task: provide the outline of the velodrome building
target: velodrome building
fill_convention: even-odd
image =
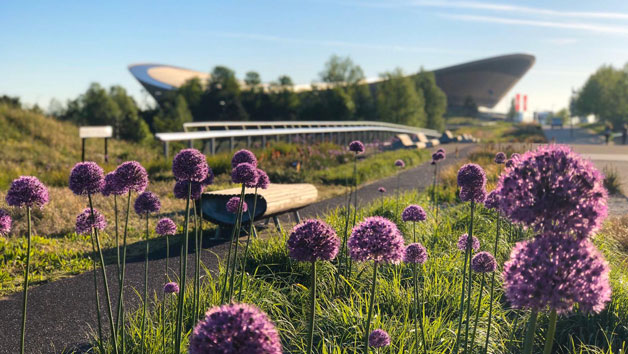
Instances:
[[[465,63],[439,69],[433,70],[437,85],[446,93],[449,108],[462,107],[465,101],[470,96],[479,107],[493,108],[523,76],[532,66],[535,61],[535,57],[528,54],[510,54]],[[210,79],[210,74],[168,65],[154,64],[133,64],[128,67],[131,73],[150,94],[159,102],[167,91],[175,90],[188,80],[198,77],[203,83]],[[311,90],[313,85],[295,85],[293,90],[300,92]],[[379,79],[364,83],[371,85],[376,89]],[[325,87],[325,84],[316,83],[316,87]],[[241,84],[245,90],[246,85]]]

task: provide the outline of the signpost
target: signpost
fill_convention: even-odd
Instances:
[[[79,136],[82,141],[82,146],[81,161],[85,161],[85,143],[86,139],[93,138],[104,138],[104,158],[105,162],[108,162],[108,151],[107,149],[108,139],[112,137],[113,133],[112,126],[86,126],[79,128]]]

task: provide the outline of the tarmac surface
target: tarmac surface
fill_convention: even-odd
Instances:
[[[90,333],[95,333],[97,326],[95,311],[93,273],[90,271],[76,276],[36,286],[29,289],[27,318],[26,353],[55,353],[84,352],[90,348]],[[19,352],[19,335],[21,319],[22,292],[11,295],[0,300],[0,353],[14,354]],[[124,296],[127,313],[139,307],[140,301],[135,289],[140,293],[143,288],[144,270],[144,261],[142,257],[127,260]],[[431,184],[433,169],[428,162],[416,167],[399,173],[400,189],[404,191],[416,189],[424,189]],[[227,254],[228,242],[211,240],[213,233],[204,234],[203,250],[201,254],[202,262],[211,271],[217,270],[219,257]],[[156,293],[161,295],[166,258],[165,252],[150,253],[149,270],[149,295]],[[391,193],[397,187],[397,175],[362,186],[358,192],[359,203],[367,203],[381,197],[377,190],[381,185]],[[324,214],[328,210],[344,205],[346,201],[346,196],[340,196],[318,202],[301,210],[300,214],[304,218],[309,218]],[[447,159],[441,162],[442,166],[454,164],[464,160],[472,150],[476,148],[476,144],[450,144],[441,146],[447,151]],[[116,264],[105,266],[108,279],[113,309],[117,307],[118,286]],[[179,246],[171,244],[169,262],[172,277],[179,264]],[[106,336],[109,330],[104,299],[105,295],[102,282],[99,285],[103,326],[103,332]],[[194,272],[194,244],[190,244],[187,274],[191,277]],[[281,218],[284,228],[291,227],[294,221],[287,215]],[[160,245],[159,250],[166,248]]]

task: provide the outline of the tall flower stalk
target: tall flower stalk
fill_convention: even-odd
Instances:
[[[364,341],[364,346],[367,351],[368,343],[370,327],[375,300],[378,265],[381,263],[388,263],[397,264],[403,259],[404,245],[404,240],[395,224],[386,218],[376,216],[367,218],[353,229],[351,236],[348,241],[348,245],[351,257],[357,262],[373,261],[373,272],[367,319],[365,324]]]
[[[419,354],[419,344],[417,324],[419,324],[421,333],[424,353],[427,353],[427,344],[423,322],[424,315],[422,310],[419,315],[419,288],[418,265],[422,265],[427,261],[428,255],[424,246],[419,243],[412,243],[405,248],[403,260],[404,262],[412,265],[413,273],[414,307],[415,345],[415,353]]]
[[[476,308],[476,316],[470,343],[469,344],[469,352],[473,352],[473,350],[481,309],[481,304],[485,281],[485,277],[486,273],[494,273],[497,267],[497,263],[493,255],[488,252],[478,252],[473,258],[471,262],[471,267],[474,272],[481,274],[480,288],[479,288],[477,305]]]
[[[168,275],[169,271],[169,266],[168,261],[170,253],[169,250],[169,237],[176,233],[176,225],[171,219],[167,218],[163,218],[158,221],[156,226],[155,231],[159,236],[165,237],[166,241],[166,262],[164,274],[164,282],[168,285],[169,277]],[[162,300],[162,311],[163,345],[165,351],[166,346],[165,325],[166,327],[165,320],[166,294],[168,293],[164,287],[164,290]],[[177,286],[177,292],[178,290],[178,284]]]
[[[400,192],[400,173],[397,173],[397,179],[396,177],[397,182],[396,189],[396,203],[395,216],[398,217],[399,215]],[[401,169],[405,168],[405,163],[403,160],[399,159],[395,161],[394,165]]]
[[[308,325],[307,349],[306,353],[311,354],[313,346],[313,337],[315,322],[316,296],[316,283],[317,279],[316,274],[317,271],[316,266],[316,261],[330,261],[334,259],[338,253],[339,249],[340,241],[335,232],[330,226],[319,220],[306,220],[292,229],[287,243],[287,247],[290,257],[298,261],[311,262],[310,306]]]
[[[438,216],[438,195],[437,188],[438,178],[439,164],[438,166],[439,161],[444,160],[446,155],[445,150],[440,147],[432,156],[432,160],[431,164],[434,165],[434,172],[432,188],[432,196],[433,210],[435,215]]]
[[[364,153],[365,149],[364,144],[360,141],[356,140],[349,144],[349,150],[354,152],[353,167],[353,174],[352,178],[353,182],[353,217],[351,227],[352,228],[355,226],[357,219],[358,189],[358,184],[357,163],[358,155]],[[352,272],[352,263],[353,263],[351,258],[347,258],[348,260],[348,267],[346,275],[346,279],[350,277]]]
[[[28,176],[23,176],[13,180],[5,198],[8,205],[16,207],[26,207],[27,221],[27,251],[24,278],[22,302],[22,316],[20,338],[20,353],[24,354],[25,348],[26,318],[30,265],[31,243],[32,232],[31,211],[33,207],[42,207],[49,202],[48,190],[36,177]],[[2,224],[3,233],[7,233],[10,226],[10,218],[8,218],[8,227],[7,224],[7,216],[2,213],[3,226]]]
[[[183,149],[173,159],[172,171],[177,181],[186,181],[188,187],[185,210],[184,237],[181,251],[182,255],[180,262],[180,290],[181,296],[178,297],[177,319],[175,333],[175,353],[179,354],[181,351],[181,345],[183,325],[183,316],[185,287],[186,287],[188,249],[189,243],[189,225],[190,203],[193,182],[201,182],[207,178],[209,173],[209,168],[205,156],[199,151],[195,149]]]

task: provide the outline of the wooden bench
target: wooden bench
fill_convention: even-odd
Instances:
[[[299,210],[317,201],[318,196],[318,192],[315,186],[311,184],[273,184],[271,183],[267,189],[258,189],[257,203],[254,217],[251,215],[255,199],[254,189],[247,188],[245,191],[245,200],[248,206],[249,212],[243,214],[243,225],[250,223],[252,217],[254,221],[265,219],[267,225],[272,217],[272,219],[278,231],[281,231],[281,226],[278,219],[279,215],[292,212],[297,222],[301,221]],[[226,204],[229,199],[235,196],[240,197],[241,188],[232,188],[223,190],[208,192],[202,194],[200,202],[200,208],[203,218],[222,227],[233,226],[235,223],[236,215],[226,211]]]

